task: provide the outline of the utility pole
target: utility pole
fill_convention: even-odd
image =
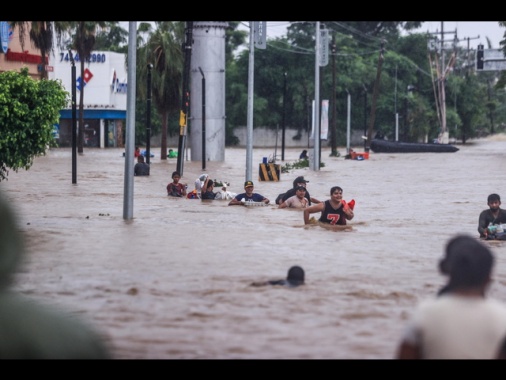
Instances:
[[[152,91],[152,72],[153,66],[150,62],[147,66],[148,71],[147,80],[147,93],[146,116],[146,162],[149,166],[150,162],[150,150],[151,128],[151,113]]]
[[[186,24],[186,38],[184,46],[183,44],[184,52],[184,65],[182,91],[182,104],[180,114],[180,122],[179,120],[180,131],[178,147],[177,169],[182,177],[183,175],[184,152],[186,144],[187,126],[190,96],[189,91],[190,67],[191,61],[192,43],[193,21],[188,21]]]
[[[331,51],[332,53],[332,111],[331,134],[331,152],[330,156],[334,157],[338,157],[337,146],[337,132],[336,109],[336,66],[335,62],[336,54],[336,48],[335,33],[332,37]]]
[[[467,40],[467,54],[466,61],[467,59],[466,68],[466,73],[470,66],[471,68],[470,59],[470,40],[477,39],[481,38],[480,37],[479,35],[476,37],[466,37],[465,40]]]
[[[381,46],[380,53],[378,61],[377,74],[373,92],[373,96],[371,109],[371,113],[370,122],[367,134],[367,145],[365,149],[366,153],[369,151],[372,138],[372,134],[374,126],[375,118],[376,104],[379,91],[379,86],[381,74],[381,69],[384,58],[384,47],[385,41],[381,41]]]
[[[441,101],[441,139],[440,137],[441,142],[445,142],[446,130],[446,110],[445,87],[445,83],[446,77],[442,74],[439,81]],[[441,21],[441,69],[444,73],[445,63],[444,39],[444,21]]]
[[[76,71],[75,62],[71,50],[68,51],[71,63],[71,72],[72,94],[72,185],[77,183],[77,135],[76,110]]]
[[[206,96],[205,83],[205,76],[203,71],[201,67],[200,66],[198,67],[202,77],[202,170],[206,170],[206,122],[205,124],[206,117],[205,106],[206,108],[205,101]]]
[[[284,161],[285,157],[285,140],[286,120],[286,102],[287,82],[287,73],[285,70],[284,75],[283,98],[283,105],[282,134],[282,149],[281,160]],[[277,148],[277,143],[276,146]]]
[[[398,141],[399,135],[398,136],[399,127],[399,123],[398,125],[399,119],[397,109],[397,72],[398,68],[396,64],[395,77],[395,90],[394,97],[395,101],[394,101],[395,121],[395,141]]]
[[[440,45],[440,52],[441,62],[439,70],[437,70],[438,77],[437,78],[437,84],[438,96],[435,102],[439,105],[439,109],[438,113],[441,125],[439,138],[438,139],[440,143],[448,143],[448,134],[446,126],[446,110],[445,87],[446,78],[449,70],[455,61],[455,52],[449,61],[447,66],[445,69],[445,42],[456,42],[455,38],[451,40],[444,40],[444,34],[452,33],[456,35],[457,31],[444,32],[444,22],[441,20]],[[434,34],[438,34],[437,30]],[[453,48],[455,49],[455,44]]]
[[[319,115],[320,107],[320,99],[319,95],[320,87],[320,46],[320,22],[316,21],[315,41],[315,94],[315,104],[313,116],[314,134],[313,161],[312,170],[316,171],[320,170],[320,113]]]

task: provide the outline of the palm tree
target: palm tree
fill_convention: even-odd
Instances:
[[[55,34],[56,33],[57,42],[60,43],[63,33],[68,29],[70,24],[69,22],[55,21],[10,21],[10,23],[13,28],[18,27],[20,42],[23,50],[24,50],[25,38],[27,30],[31,41],[36,48],[40,50],[42,67],[41,70],[41,79],[47,79],[48,76],[45,63],[46,61],[46,56],[53,51],[54,46],[53,45]]]
[[[117,22],[97,21],[74,21],[69,23],[72,36],[72,46],[77,52],[80,64],[80,76],[81,80],[79,106],[79,117],[78,140],[78,153],[83,153],[84,137],[84,85],[83,83],[85,75],[85,64],[91,56],[92,51],[95,45],[95,37],[96,33],[103,29],[115,24]]]
[[[172,22],[164,21],[155,23],[154,31],[150,24],[143,25],[142,31],[148,32],[147,43],[138,49],[137,60],[137,83],[145,83],[147,79],[147,64],[153,64],[152,77],[152,99],[154,104],[162,119],[161,153],[160,154],[161,159],[167,159],[167,138],[168,120],[170,113],[179,111],[180,107],[184,57],[182,49],[185,36],[185,22]],[[146,92],[143,86],[139,86],[139,92],[141,96],[146,95]]]

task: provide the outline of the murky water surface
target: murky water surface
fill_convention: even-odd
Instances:
[[[463,232],[477,236],[478,213],[487,207],[486,197],[494,191],[505,197],[506,170],[501,169],[506,161],[506,137],[501,135],[460,146],[457,153],[371,154],[369,161],[344,160],[345,148],[339,149],[342,157],[329,157],[330,149],[322,148],[322,170],[297,169],[281,174],[280,182],[258,181],[258,163],[273,150],[253,149],[254,190],[274,201],[277,195],[291,187],[294,177],[305,175],[311,196],[327,200],[331,186],[342,186],[345,200],[356,199],[355,214],[351,231],[333,231],[317,226],[303,226],[302,212],[273,206],[252,208],[227,206],[227,201],[207,201],[167,198],[165,189],[177,160],[159,161],[159,148],[152,149],[151,177],[134,177],[133,220],[124,220],[124,161],[122,149],[88,149],[77,157],[77,184],[72,184],[71,149],[55,149],[38,158],[28,171],[10,172],[8,180],[0,184],[18,212],[21,228],[27,242],[27,257],[16,279],[15,289],[41,300],[64,307],[91,321],[105,335],[117,359],[249,359],[258,358],[279,359],[393,359],[403,327],[418,301],[435,293],[445,280],[437,271],[437,262],[443,254],[444,244],[453,234]],[[227,149],[224,162],[207,162],[205,171],[213,178],[231,182],[230,191],[241,192],[246,172],[246,149]],[[306,285],[296,288],[250,286],[250,282],[283,278],[291,265],[301,265],[306,271]],[[491,294],[506,302],[506,244],[490,244],[498,259]],[[185,161],[182,181],[193,187],[194,180],[202,173],[202,162]],[[301,149],[288,149],[283,164],[296,161]]]

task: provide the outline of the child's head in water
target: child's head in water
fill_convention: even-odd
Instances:
[[[299,266],[292,266],[288,271],[287,278],[278,280],[272,280],[261,282],[254,282],[250,285],[254,286],[275,285],[281,285],[291,287],[295,287],[304,284],[305,276],[304,270]]]
[[[173,178],[174,182],[178,182],[180,180],[181,176],[179,172],[178,171],[174,171],[172,174],[172,180]]]
[[[296,286],[301,285],[304,283],[304,279],[305,275],[304,270],[299,266],[293,266],[288,270],[287,281],[289,286]]]

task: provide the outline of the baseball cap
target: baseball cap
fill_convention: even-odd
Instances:
[[[253,182],[251,181],[247,181],[244,183],[244,187],[247,187],[254,186]]]
[[[306,183],[310,181],[305,180],[303,176],[300,176],[296,178],[294,182],[297,183]]]

